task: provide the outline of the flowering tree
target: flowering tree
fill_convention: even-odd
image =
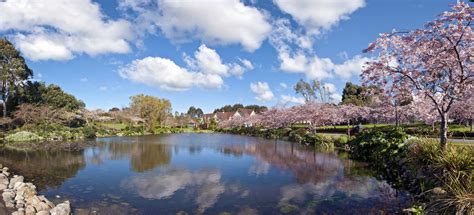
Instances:
[[[462,98],[473,87],[474,77],[473,67],[474,49],[473,45],[474,37],[471,27],[474,15],[474,9],[465,3],[460,2],[452,7],[452,11],[443,13],[434,21],[427,24],[424,28],[408,32],[395,32],[388,34],[383,34],[364,51],[369,52],[378,52],[377,59],[368,63],[361,76],[365,85],[375,85],[383,89],[386,93],[401,92],[409,92],[415,96],[428,98],[437,111],[441,121],[440,134],[440,148],[445,151],[447,144],[447,135],[449,115],[454,103]]]

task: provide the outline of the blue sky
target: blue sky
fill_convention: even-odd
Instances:
[[[272,106],[298,103],[302,100],[293,93],[292,86],[300,79],[318,79],[326,83],[335,102],[339,99],[346,81],[358,83],[361,65],[372,57],[363,54],[362,50],[382,32],[388,32],[393,29],[406,30],[418,28],[449,8],[456,1],[396,0],[292,0],[244,0],[169,1],[165,0],[63,0],[7,0],[0,3],[0,34],[10,39],[25,56],[37,79],[58,85],[85,102],[88,109],[119,107],[128,106],[130,96],[141,93],[171,100],[174,110],[184,112],[191,104],[207,112],[226,104],[242,103]]]

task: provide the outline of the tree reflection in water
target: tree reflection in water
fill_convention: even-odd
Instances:
[[[0,163],[10,168],[13,172],[17,172],[25,177],[26,181],[34,181],[39,190],[49,187],[55,188],[61,186],[64,181],[75,176],[79,170],[83,169],[86,164],[83,151],[31,151],[33,152],[24,151],[10,150],[3,148],[0,151]]]
[[[145,139],[141,141],[132,139],[130,141],[126,141],[114,139],[106,140],[100,142],[101,145],[92,149],[92,156],[91,161],[97,164],[101,163],[103,159],[102,157],[105,156],[112,160],[116,160],[128,158],[129,159],[132,170],[136,172],[145,172],[170,163],[171,157],[170,147],[167,145],[154,142],[149,142]]]

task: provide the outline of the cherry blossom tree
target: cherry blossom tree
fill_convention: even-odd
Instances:
[[[399,32],[395,31],[389,34],[383,34],[364,51],[369,52],[375,52],[379,54],[375,60],[368,63],[361,75],[364,85],[376,85],[387,93],[398,92],[409,92],[414,96],[429,99],[438,113],[440,120],[440,150],[445,150],[447,146],[447,137],[449,114],[455,102],[461,100],[468,91],[473,88],[474,76],[473,67],[474,49],[473,45],[474,37],[471,26],[474,18],[474,9],[462,1],[452,7],[452,11],[445,12],[432,22],[426,24],[424,28],[408,32]]]

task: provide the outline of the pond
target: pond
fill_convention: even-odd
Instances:
[[[76,214],[273,214],[346,214],[393,213],[409,206],[409,195],[391,188],[386,182],[378,180],[372,176],[366,165],[350,160],[345,154],[332,151],[320,151],[308,146],[288,142],[225,134],[203,134],[188,133],[152,136],[97,138],[97,145],[78,152],[22,152],[0,149],[0,163],[25,176],[26,180],[35,182],[40,193],[57,202],[69,199]]]

